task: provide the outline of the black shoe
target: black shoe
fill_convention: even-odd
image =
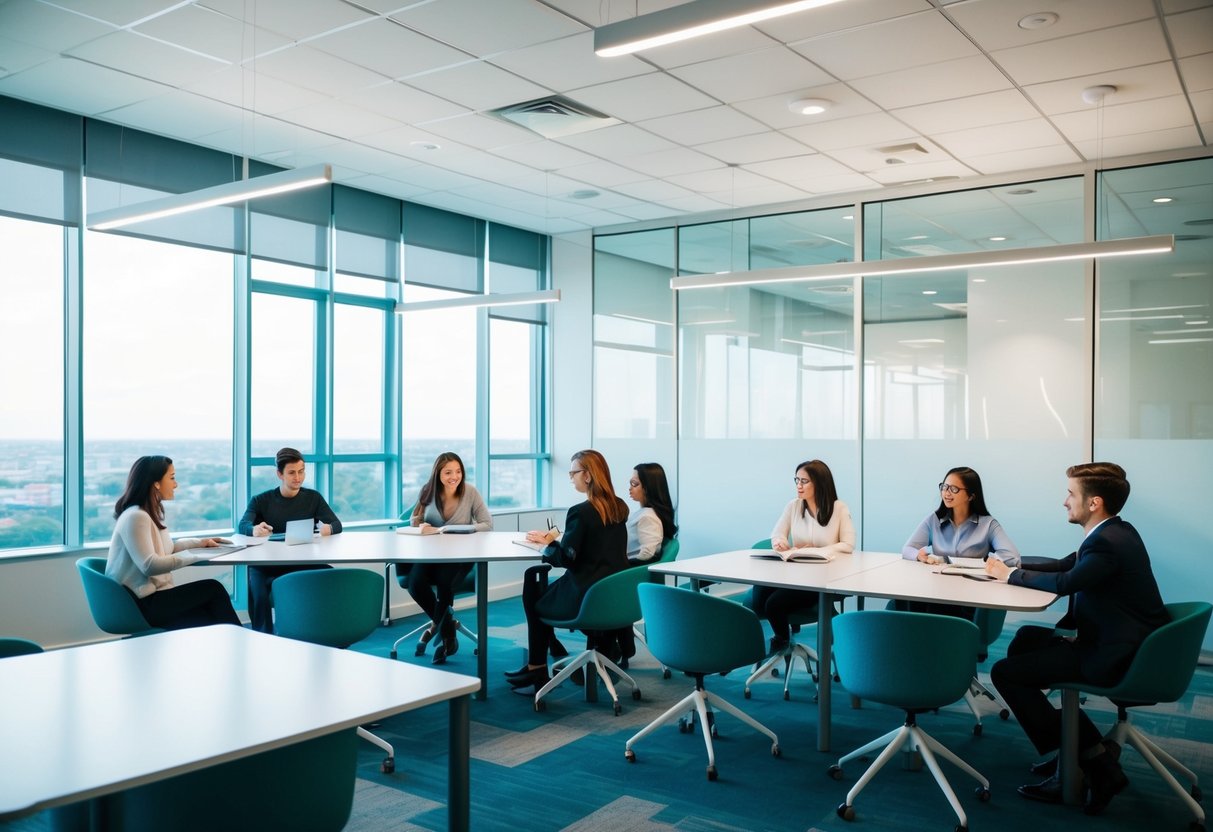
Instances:
[[[415,656],[421,656],[425,654],[429,643],[433,638],[436,633],[436,626],[431,624],[432,629],[426,629],[422,634],[415,648]]]
[[[433,665],[441,665],[446,663],[446,659],[448,654],[444,643],[440,643],[435,649],[435,651],[431,661]]]
[[[1022,797],[1041,802],[1058,804],[1063,801],[1062,789],[1059,777],[1054,775],[1039,783],[1022,785],[1018,787],[1017,791]]]
[[[1032,774],[1044,777],[1052,777],[1057,774],[1058,762],[1058,756],[1054,755],[1051,757],[1037,762],[1030,765],[1029,769]]]
[[[779,654],[784,652],[788,647],[790,643],[790,638],[772,637],[770,641],[768,656]]]
[[[512,688],[518,689],[533,686],[537,689],[541,687],[550,680],[548,669],[545,665],[516,676],[506,677]]]
[[[549,642],[549,653],[553,659],[560,659],[568,656],[568,651],[560,641],[554,636],[552,636]]]
[[[451,656],[458,652],[459,648],[459,644],[457,636],[457,629],[458,623],[453,617],[449,615],[444,620],[441,630],[442,640],[442,644],[438,649],[444,651],[444,658]]]
[[[1129,781],[1118,762],[1108,750],[1092,758],[1080,761],[1080,765],[1086,778],[1088,788],[1083,811],[1088,815],[1097,815],[1102,813],[1114,796],[1120,793],[1129,785]]]
[[[507,671],[505,674],[506,678],[510,681],[528,676],[540,670],[546,670],[546,667],[535,668],[531,668],[529,664],[525,664],[517,670],[513,671]]]

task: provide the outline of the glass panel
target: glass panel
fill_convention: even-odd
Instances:
[[[749,220],[730,221],[682,227],[678,232],[678,266],[680,275],[707,274],[734,271],[745,271],[750,269]]]
[[[252,297],[250,374],[251,380],[251,452],[253,456],[272,456],[283,446],[294,447],[309,456],[313,453],[317,306],[312,300],[254,293]]]
[[[262,280],[304,287],[316,287],[320,285],[322,273],[308,268],[272,261],[260,259],[253,259],[251,275],[254,280]]]
[[[421,487],[428,478],[437,455],[448,450],[457,453],[463,461],[469,481],[475,481],[477,390],[477,332],[475,307],[407,313],[401,319],[402,341],[402,499],[405,506],[415,503]],[[404,301],[410,302],[462,296],[458,293],[405,284]]]
[[[279,486],[280,482],[277,476],[276,466],[272,464],[267,466],[263,465],[255,466],[251,469],[250,478],[250,495],[256,495]],[[306,469],[309,479],[315,474],[310,464]],[[276,451],[276,449],[270,452],[271,457]],[[315,484],[305,483],[310,486]]]
[[[379,279],[336,273],[333,285],[335,292],[380,298],[395,298],[396,284]]]
[[[333,468],[332,499],[329,503],[343,524],[361,520],[383,519],[384,514],[384,463],[334,463]]]
[[[761,217],[750,219],[750,269],[778,268],[790,266],[854,261],[854,208],[848,207]]]
[[[133,460],[144,454],[164,453],[173,458],[180,488],[165,512],[173,532],[231,527],[233,346],[232,255],[182,246],[89,232],[84,243],[89,257],[84,289],[84,510],[86,543],[109,539],[113,526],[112,510]]]
[[[5,403],[0,409],[0,548],[57,545],[64,543],[64,481],[63,409],[64,373],[63,339],[64,299],[64,230],[60,226],[0,217],[0,250],[5,251],[5,268],[0,269],[0,353],[8,358],[0,362],[0,385]]]
[[[529,460],[490,460],[490,494],[484,496],[490,509],[503,508],[531,507],[535,505],[536,483],[536,461]]]
[[[334,308],[333,379],[333,450],[338,454],[381,452],[383,448],[384,396],[384,348],[385,312],[379,309],[337,303]]]
[[[539,380],[533,377],[532,342],[535,336],[536,325],[504,320],[490,320],[489,381],[489,420],[490,454],[526,453],[535,450],[532,434],[534,420],[533,407],[536,400],[533,387]]]

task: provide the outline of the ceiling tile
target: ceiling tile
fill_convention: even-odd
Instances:
[[[928,12],[794,44],[792,48],[804,55],[840,80],[847,80],[890,73],[921,66],[975,55],[978,51],[968,39],[960,33],[939,12]]]
[[[678,143],[688,145],[758,133],[764,129],[762,124],[727,106],[719,106],[696,111],[661,117],[640,122],[639,126]]]
[[[560,142],[601,158],[610,159],[624,158],[674,147],[674,144],[652,133],[630,124],[621,124],[560,138]]]
[[[470,55],[385,19],[372,19],[364,23],[339,30],[309,41],[310,47],[344,59],[390,78],[400,78],[466,62],[472,59]]]
[[[447,169],[488,181],[508,183],[512,179],[533,175],[534,169],[501,158],[477,149],[467,149],[458,151],[444,152],[434,160],[434,164],[438,164]]]
[[[425,128],[414,125],[405,126],[378,133],[368,134],[360,139],[361,143],[429,164],[434,162],[438,155],[445,153],[460,152],[468,149],[458,143],[430,132]]]
[[[197,0],[198,4],[226,14],[238,21],[245,21],[284,35],[295,41],[302,41],[325,32],[365,20],[372,16],[350,4],[325,0],[255,0],[251,3],[247,0]]]
[[[70,58],[58,58],[0,79],[0,93],[38,102],[51,102],[55,106],[78,114],[93,115],[170,92],[170,87],[103,67]]]
[[[970,96],[1011,88],[1011,82],[983,56],[973,56],[855,80],[850,85],[885,109],[889,109]]]
[[[277,117],[286,121],[345,138],[353,139],[370,134],[382,132],[401,127],[400,122],[335,99],[326,99],[303,107],[278,113]]]
[[[529,143],[541,138],[537,133],[491,116],[470,113],[464,115],[428,122],[426,128],[437,135],[457,141],[469,146],[487,150],[513,145]]]
[[[32,2],[8,2],[0,6],[0,30],[5,38],[38,47],[53,53],[64,52],[93,39],[115,31],[115,27],[96,20],[86,18],[45,4]]]
[[[233,66],[208,75],[183,87],[188,91],[260,114],[271,114],[294,109],[323,100],[325,95],[317,91],[306,89],[264,74],[259,74],[248,68]]]
[[[779,129],[795,127],[876,112],[879,107],[846,84],[838,83],[803,90],[795,95],[785,94],[734,103],[733,107],[772,127]],[[831,102],[832,106],[824,113],[813,116],[790,112],[789,105],[793,99],[802,98],[820,98]]]
[[[879,185],[875,180],[859,173],[849,173],[832,176],[823,176],[806,183],[798,183],[800,187],[808,192],[816,195],[833,193],[854,192],[861,192],[876,189]]]
[[[981,154],[991,154],[1029,148],[1064,146],[1065,140],[1044,117],[1025,121],[972,128],[956,131],[934,133],[933,138],[941,147],[958,158]]]
[[[916,140],[920,137],[914,129],[885,113],[874,113],[867,115],[826,121],[784,130],[786,134],[816,150],[829,150],[857,146],[873,146]]]
[[[377,193],[402,199],[407,199],[425,193],[425,189],[409,184],[393,178],[372,174],[352,177],[345,183],[351,186]]]
[[[485,3],[480,0],[446,0],[440,3],[422,3],[391,15],[392,19],[443,42],[478,56],[484,56],[510,50],[515,50],[585,31],[586,27],[540,3]]]
[[[492,152],[507,159],[542,170],[554,170],[592,162],[593,157],[580,151],[557,142],[532,136],[533,141],[495,148]]]
[[[947,160],[918,164],[910,164],[890,167],[868,173],[870,178],[884,185],[892,185],[916,183],[928,180],[936,180],[954,178],[966,178],[974,175],[974,170],[957,161]]]
[[[932,5],[926,0],[849,0],[757,24],[754,28],[782,41],[793,43],[875,23],[879,21],[932,11]]]
[[[675,182],[677,174],[723,168],[722,163],[711,157],[687,148],[678,147],[634,156],[628,159],[628,166],[651,176],[659,176]]]
[[[664,180],[699,193],[713,193],[727,202],[729,193],[771,185],[771,180],[741,167],[730,167],[718,166],[713,169],[666,176]]]
[[[1149,131],[1119,136],[1110,136],[1100,142],[1093,139],[1073,141],[1086,160],[1095,160],[1153,152],[1170,149],[1180,149],[1198,146],[1199,140],[1195,126],[1190,126]]]
[[[55,0],[55,5],[76,13],[119,26],[126,26],[149,17],[156,15],[175,4],[170,0]]]
[[[222,128],[240,128],[245,114],[240,108],[182,91],[173,92],[107,112],[106,117],[125,125],[131,126],[162,135],[189,140],[213,133]]]
[[[1055,145],[1048,147],[1043,147],[989,154],[964,156],[963,160],[967,165],[985,175],[1034,169],[1060,165],[1072,164],[1081,161],[1077,154],[1067,145]]]
[[[738,207],[752,207],[772,205],[804,199],[811,195],[810,192],[785,183],[769,182],[762,186],[753,188],[738,190],[734,196],[734,205]],[[724,195],[717,195],[718,200]]]
[[[33,45],[12,40],[0,36],[0,76],[11,74],[31,67],[57,57],[54,53]]]
[[[1192,116],[1184,96],[1172,96],[1166,98],[1149,100],[1121,105],[1106,104],[1102,107],[1092,107],[1085,111],[1061,114],[1053,117],[1053,123],[1074,143],[1116,136],[1122,136],[1193,125]]]
[[[335,140],[333,136],[265,116],[260,116],[253,119],[251,124],[247,123],[200,136],[197,140],[205,145],[236,154],[262,159],[293,167],[291,160],[295,154],[330,144]]]
[[[1183,76],[1184,82],[1189,92],[1203,91],[1213,89],[1213,51],[1202,55],[1184,58],[1179,61],[1180,70]]]
[[[634,183],[625,183],[615,186],[614,190],[634,197],[638,199],[664,202],[671,199],[687,197],[695,195],[691,191],[664,181],[652,179]]]
[[[805,154],[809,148],[795,140],[776,132],[767,132],[758,134],[711,142],[695,146],[695,149],[728,164],[745,164],[768,160],[785,158]]]
[[[1181,94],[1181,88],[1172,61],[1165,61],[1101,74],[1076,77],[1025,87],[1024,91],[1047,115],[1092,110],[1095,106],[1082,100],[1082,92],[1085,88],[1099,84],[1111,84],[1117,87],[1117,91],[1106,98],[1105,105],[1109,106]]]
[[[567,97],[616,118],[633,122],[660,116],[700,109],[714,105],[717,101],[677,79],[663,73],[649,73],[603,84],[571,90]]]
[[[989,51],[1033,44],[1143,20],[1154,19],[1155,13],[1152,0],[1067,0],[1063,3],[1043,3],[1038,0],[1000,0],[996,2],[959,3],[949,9],[949,13],[961,28]],[[1020,28],[1017,21],[1040,11],[1052,11],[1058,14],[1059,20],[1051,26],[1033,29]]]
[[[951,131],[1024,120],[1037,116],[1038,112],[1022,93],[1015,89],[996,92],[892,110],[894,115],[920,132],[929,135],[937,131]]]
[[[73,49],[65,55],[174,86],[182,86],[228,67],[225,63],[215,58],[204,57],[131,32],[119,31],[94,40]]]
[[[783,46],[775,47],[671,69],[671,74],[680,78],[696,88],[726,103],[788,93],[828,83],[835,80],[799,54]]]
[[[943,150],[924,138],[919,137],[902,141],[883,143],[859,147],[832,149],[824,152],[852,170],[866,174],[875,178],[876,174],[895,169],[902,170],[908,168],[950,161],[949,155]],[[913,144],[921,147],[924,152],[906,150],[895,152],[884,152],[877,148],[904,144]],[[913,176],[895,177],[896,179],[911,179],[920,177]],[[900,161],[889,162],[892,158]]]
[[[654,65],[667,69],[716,59],[732,55],[768,48],[779,42],[752,27],[742,27],[647,50],[635,54]]]
[[[291,43],[287,37],[268,30],[243,23],[239,20],[200,5],[185,5],[151,19],[135,27],[134,31],[144,35],[231,63],[254,59],[260,54],[279,49]]]
[[[256,72],[330,95],[341,95],[381,84],[385,80],[383,76],[323,52],[304,46],[294,46],[257,59]]]
[[[407,83],[414,87],[459,104],[473,110],[493,109],[544,97],[550,94],[550,90],[488,63],[477,61],[410,78]]]
[[[390,174],[392,179],[397,179],[409,185],[429,191],[447,191],[467,185],[473,184],[477,181],[472,177],[429,164],[420,164]]]
[[[1208,52],[1213,48],[1213,5],[1185,13],[1168,16],[1165,21],[1177,57],[1185,57]]]
[[[404,123],[423,124],[434,120],[447,118],[469,112],[467,108],[409,86],[401,82],[389,81],[342,97],[346,102],[372,111]]]
[[[622,56],[614,58],[602,58],[594,54],[592,32],[587,32],[498,55],[491,62],[553,89],[572,89],[604,83],[649,72],[652,68],[633,56]]]
[[[622,166],[606,161],[596,161],[589,163],[557,168],[557,172],[562,175],[580,181],[600,187],[613,187],[620,184],[638,182],[647,179],[646,175]]]
[[[806,187],[822,177],[849,175],[854,172],[836,160],[821,154],[805,154],[799,156],[745,165],[744,169],[774,180],[786,182],[798,187]]]
[[[1170,57],[1159,23],[1151,20],[1025,46],[996,51],[991,55],[1020,86],[1024,86],[1064,78],[1097,73],[1166,60]]]
[[[386,171],[399,169],[401,160],[398,155],[351,141],[342,141],[312,150],[308,152],[315,157],[315,162],[334,164],[355,170],[359,174],[367,173],[378,174]]]
[[[1207,137],[1213,135],[1213,131],[1209,130],[1209,122],[1213,121],[1213,90],[1207,90],[1193,94],[1191,97],[1194,108],[1207,141]]]

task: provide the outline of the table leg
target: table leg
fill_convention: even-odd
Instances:
[[[465,695],[449,700],[449,762],[448,785],[448,829],[452,832],[467,832],[470,828],[470,714],[469,697]]]
[[[1066,805],[1082,805],[1083,799],[1082,778],[1078,765],[1079,691],[1071,689],[1061,689],[1061,730],[1060,747],[1058,753],[1058,769],[1061,782],[1063,800]]]
[[[382,626],[386,627],[391,625],[390,592],[390,586],[392,563],[384,563],[384,599],[383,614],[381,622]]]
[[[488,561],[481,561],[476,564],[476,600],[477,610],[476,614],[478,643],[477,648],[477,674],[481,683],[480,689],[475,695],[478,700],[486,700],[488,687],[487,683],[488,665],[487,659],[488,647]]]
[[[819,663],[818,684],[818,733],[817,750],[822,751],[830,751],[831,692],[832,680],[832,622],[833,610],[829,592],[819,591],[818,642],[817,650]]]

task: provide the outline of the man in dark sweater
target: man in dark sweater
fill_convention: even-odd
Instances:
[[[321,536],[340,533],[343,528],[340,521],[319,492],[302,486],[306,478],[306,465],[301,453],[296,449],[287,447],[277,451],[276,464],[280,486],[261,493],[252,498],[238,526],[239,534],[262,537],[285,532],[287,521],[314,518]],[[250,566],[248,567],[249,609],[252,629],[273,634],[272,583],[276,577],[295,571],[329,567],[323,566]]]

